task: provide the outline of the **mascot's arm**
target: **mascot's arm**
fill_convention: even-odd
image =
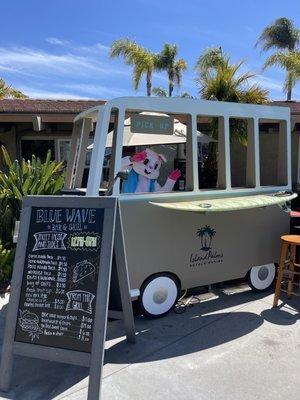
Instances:
[[[167,179],[166,183],[162,186],[160,186],[156,181],[155,187],[155,191],[158,192],[171,192],[177,180],[180,178],[181,174],[180,170],[177,169],[172,172],[171,173]]]

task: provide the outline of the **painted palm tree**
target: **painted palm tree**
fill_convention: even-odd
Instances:
[[[152,88],[152,78],[153,72],[156,68],[156,55],[152,53],[143,47],[139,45],[134,41],[127,39],[120,39],[113,42],[111,46],[110,57],[114,58],[122,56],[127,64],[133,66],[133,86],[135,90],[138,90],[142,76],[146,74],[146,80],[147,96],[151,96]]]
[[[165,43],[161,52],[157,55],[156,62],[157,69],[162,71],[166,71],[168,76],[168,93],[169,97],[171,97],[175,86],[180,87],[182,78],[182,73],[187,70],[187,65],[184,59],[176,59],[178,52],[178,48],[176,44],[171,44]]]
[[[27,96],[20,91],[8,85],[7,84],[4,80],[0,78],[0,100],[2,99],[9,98],[13,98],[18,99],[27,98]]]
[[[265,28],[257,41],[256,46],[261,45],[263,51],[267,51],[271,49],[279,50],[275,54],[270,56],[266,61],[264,65],[264,69],[276,65],[286,70],[286,79],[284,85],[284,90],[287,94],[287,101],[291,100],[292,96],[292,90],[299,77],[294,70],[294,63],[290,61],[290,56],[293,60],[295,55],[299,54],[297,48],[300,38],[300,33],[299,29],[295,27],[293,21],[287,18],[281,17],[276,20]]]
[[[201,228],[197,230],[197,236],[200,237],[201,243],[201,250],[207,251],[211,249],[211,242],[216,233],[216,231],[209,226],[207,224],[206,226]]]

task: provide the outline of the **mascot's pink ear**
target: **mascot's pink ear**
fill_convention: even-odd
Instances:
[[[158,156],[161,161],[162,162],[166,162],[167,161],[164,155],[160,154],[158,154]]]

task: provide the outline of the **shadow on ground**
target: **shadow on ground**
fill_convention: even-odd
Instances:
[[[251,312],[242,311],[243,307],[253,300],[262,300],[273,292],[268,292],[255,294],[251,290],[227,294],[222,291],[215,291],[217,297],[198,303],[186,308],[183,314],[171,314],[164,318],[155,320],[136,319],[137,343],[131,347],[124,339],[113,345],[106,351],[105,358],[106,363],[118,364],[154,361],[183,355],[208,349],[236,339],[252,332],[266,321],[280,325],[293,325],[299,318],[299,313],[291,314],[284,306],[273,309],[266,302],[266,309],[259,314]],[[292,299],[282,305],[295,309],[297,305],[296,301]],[[181,339],[190,337],[189,345],[181,346]],[[110,335],[115,334],[111,330]],[[195,340],[195,333],[198,333]],[[201,330],[206,327],[205,331]]]
[[[161,360],[185,355],[211,348],[224,343],[230,342],[255,330],[266,321],[276,324],[285,325],[295,324],[300,315],[287,312],[286,307],[296,307],[293,302],[277,309],[271,309],[271,304],[265,301],[265,309],[260,314],[253,312],[243,311],[243,307],[255,300],[263,300],[271,293],[261,294],[254,294],[248,290],[237,293],[226,293],[220,291],[212,298],[186,308],[185,312],[181,314],[171,313],[164,318],[151,320],[140,317],[136,318],[137,341],[135,345],[129,345],[124,338],[123,327],[121,321],[108,322],[107,343],[108,347],[105,354],[105,363],[104,376],[116,372],[128,364]],[[32,400],[36,399],[49,400],[60,395],[71,388],[75,385],[85,387],[87,382],[80,384],[88,375],[88,369],[86,368],[22,357],[15,357],[12,389],[7,393],[0,393],[1,398],[20,400]],[[0,313],[0,325],[1,335],[3,338],[4,316],[7,306],[4,306]]]

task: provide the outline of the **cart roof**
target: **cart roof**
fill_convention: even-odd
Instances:
[[[93,107],[86,110],[77,115],[74,119],[74,122],[76,122],[80,120],[81,119],[86,118],[90,118],[95,122],[97,119],[98,113],[101,108],[103,108],[103,105],[99,105],[94,107]]]
[[[168,114],[179,114],[183,113],[200,114],[210,116],[227,115],[231,117],[243,118],[254,117],[266,119],[290,119],[290,109],[287,107],[238,103],[213,101],[208,100],[196,99],[168,98],[150,97],[136,96],[134,97],[121,97],[110,100],[104,105],[99,105],[84,111],[75,117],[74,122],[84,118],[90,118],[96,121],[98,114],[101,109],[118,110],[116,109],[133,110],[141,112],[145,111],[164,112]]]

